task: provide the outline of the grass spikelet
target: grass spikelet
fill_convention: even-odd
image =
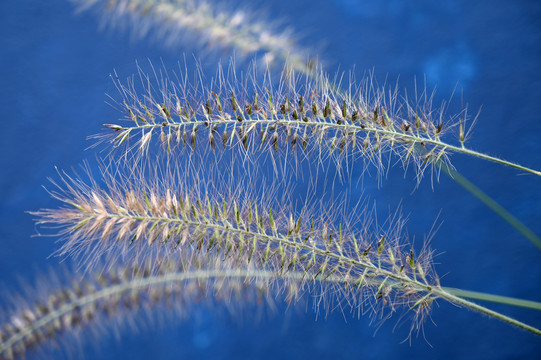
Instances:
[[[373,163],[380,172],[384,174],[387,154],[406,167],[413,166],[420,180],[428,166],[438,172],[441,165],[452,168],[450,154],[461,153],[515,167],[533,173],[537,171],[468,149],[464,143],[464,125],[468,119],[467,110],[446,119],[446,106],[434,107],[431,95],[424,91],[410,101],[407,95],[400,96],[398,88],[379,87],[370,75],[357,86],[351,84],[346,92],[336,90],[337,86],[322,72],[318,77],[291,76],[281,78],[278,84],[271,82],[268,72],[261,83],[256,71],[250,70],[247,75],[238,77],[233,67],[227,71],[219,69],[217,79],[207,82],[200,73],[191,78],[186,71],[178,73],[175,80],[168,77],[166,70],[159,76],[153,68],[152,77],[140,69],[138,76],[145,94],[138,95],[140,87],[133,76],[125,83],[113,79],[120,95],[115,101],[126,116],[115,125],[111,140],[114,148],[130,140],[144,152],[152,144],[151,137],[161,131],[190,133],[193,152],[198,138],[214,150],[214,138],[214,134],[222,134],[224,147],[238,147],[251,155],[266,150],[272,157],[277,152],[300,154],[300,158],[323,159],[332,158],[338,165],[345,159],[361,158],[366,162]],[[151,119],[159,116],[161,103],[170,108],[176,106],[193,109],[188,116],[165,118],[158,124]],[[182,143],[178,140],[167,144],[167,150],[184,147],[184,137]],[[304,106],[309,98],[311,106]],[[110,136],[96,136],[102,140]],[[300,139],[302,146],[295,146]],[[134,122],[132,114],[137,114]]]
[[[295,70],[310,75],[316,67],[316,60],[308,60],[307,51],[303,50],[297,45],[291,29],[280,29],[279,24],[265,21],[260,14],[262,9],[251,11],[232,2],[184,0],[72,0],[80,11],[94,11],[102,17],[102,26],[122,30],[129,29],[135,38],[153,37],[158,43],[177,50],[179,45],[188,44],[198,49],[200,55],[211,50],[230,50],[242,58],[262,58],[266,66],[279,64],[279,66],[285,64]],[[164,106],[162,110],[167,117],[168,107]]]
[[[262,304],[273,304],[274,300],[287,297],[292,301],[300,296],[301,286],[293,287],[299,280],[295,277],[282,279],[271,272],[263,272],[226,261],[216,261],[188,255],[179,258],[136,264],[117,266],[95,273],[65,275],[67,281],[53,281],[44,279],[24,297],[24,301],[17,301],[9,313],[1,314],[7,316],[5,322],[0,322],[0,359],[10,359],[24,358],[32,352],[43,349],[46,355],[48,346],[61,342],[66,338],[84,338],[105,336],[108,330],[113,333],[119,328],[140,329],[145,327],[145,317],[160,317],[159,312],[166,312],[166,317],[162,316],[166,322],[192,315],[193,305],[206,305],[213,310],[225,308],[232,314]],[[157,321],[148,321],[153,325]]]
[[[166,167],[162,171],[153,161],[151,169],[142,169],[140,161],[136,166],[123,162],[125,174],[118,166],[106,167],[102,174],[105,187],[101,189],[92,178],[89,186],[77,178],[62,175],[62,184],[53,196],[65,204],[63,208],[42,210],[34,213],[38,218],[38,225],[54,225],[64,240],[60,255],[74,255],[85,260],[90,267],[103,258],[109,266],[115,261],[123,258],[156,262],[161,259],[195,255],[217,262],[224,261],[228,264],[237,264],[280,277],[294,276],[301,281],[301,285],[313,286],[322,282],[332,284],[331,297],[354,312],[365,313],[361,309],[369,303],[370,314],[379,321],[383,321],[402,308],[413,319],[412,332],[417,333],[422,330],[422,324],[434,301],[440,299],[483,313],[539,335],[540,330],[453,295],[453,291],[442,287],[434,271],[431,253],[426,246],[418,253],[409,244],[403,230],[403,222],[397,214],[381,227],[374,223],[370,211],[359,208],[349,215],[354,216],[356,223],[350,222],[345,214],[340,214],[336,205],[316,209],[304,206],[299,212],[292,210],[285,198],[279,199],[276,188],[268,192],[257,187],[260,198],[254,197],[244,181],[217,181],[198,179],[195,184],[182,181],[193,176],[185,171],[177,173]],[[316,309],[332,310],[332,301],[323,296]],[[227,188],[217,189],[208,184],[231,184]],[[106,170],[113,168],[115,177]]]
[[[321,211],[305,206],[298,212],[276,197],[277,190],[272,189],[257,197],[244,181],[238,181],[239,185],[219,190],[211,189],[209,183],[187,184],[167,172],[157,173],[153,176],[141,176],[133,165],[125,164],[131,172],[125,177],[114,177],[106,171],[102,174],[105,188],[98,187],[92,179],[89,186],[64,174],[58,190],[51,194],[66,205],[62,208],[41,210],[35,213],[41,226],[52,225],[61,231],[62,243],[59,255],[73,255],[91,267],[105,255],[109,264],[121,258],[155,261],[163,257],[193,252],[208,258],[225,259],[250,265],[257,269],[275,272],[282,275],[291,271],[300,272],[306,281],[325,280],[334,276],[346,276],[356,283],[354,288],[363,290],[362,298],[377,300],[377,291],[369,296],[364,284],[378,284],[384,281],[397,292],[408,292],[407,296],[393,300],[391,308],[416,301],[432,286],[439,286],[430,265],[424,272],[425,276],[418,280],[415,268],[400,266],[406,263],[407,253],[402,248],[408,245],[401,231],[402,222],[390,223],[387,230],[373,224],[369,212],[361,209],[355,214],[357,225],[351,224],[345,215],[338,224],[338,209]],[[155,184],[143,179],[159,179]],[[385,242],[379,240],[382,236],[389,240]],[[368,250],[377,247],[378,252]]]

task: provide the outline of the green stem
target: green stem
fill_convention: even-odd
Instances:
[[[459,146],[454,146],[436,139],[414,135],[397,131],[377,128],[365,127],[363,128],[354,124],[345,123],[341,124],[325,121],[319,117],[317,121],[308,122],[283,118],[279,119],[258,118],[256,119],[244,119],[242,124],[263,124],[294,125],[299,127],[314,126],[322,126],[332,128],[358,132],[369,132],[382,135],[387,136],[395,140],[400,140],[414,144],[421,143],[430,144],[436,147],[454,152],[468,155],[511,167],[540,176],[541,172],[521,165]],[[156,124],[137,125],[132,127],[123,127],[122,130],[128,131],[157,128],[195,125],[203,125],[208,120],[195,120],[195,121],[177,122],[167,122]],[[217,121],[210,121],[213,123],[229,125],[233,124],[238,125],[237,119],[220,119]]]
[[[457,183],[473,195],[513,227],[539,249],[541,250],[541,239],[525,225],[494,200],[488,195],[458,172],[454,170],[444,163],[438,161],[438,166]]]
[[[536,335],[541,336],[541,330],[526,324],[522,322],[487,308],[469,301],[457,296],[451,294],[443,289],[434,289],[433,293],[439,296],[452,303],[466,307],[470,309],[484,314],[502,321],[519,328],[530,332]]]
[[[541,302],[526,300],[510,297],[490,294],[474,291],[465,290],[461,289],[444,287],[443,290],[451,294],[459,297],[479,300],[508,305],[527,308],[541,311]]]

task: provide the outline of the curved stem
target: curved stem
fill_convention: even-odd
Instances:
[[[103,288],[93,293],[77,298],[55,310],[34,322],[29,326],[0,344],[0,355],[28,336],[65,315],[70,313],[76,309],[129,290],[136,290],[166,283],[186,281],[196,279],[223,278],[231,277],[247,276],[248,271],[236,270],[238,271],[210,270],[198,270],[190,272],[179,272],[160,275],[141,279],[141,278]],[[268,274],[262,274],[260,277],[268,276]]]
[[[195,280],[222,279],[244,278],[251,279],[287,279],[299,281],[305,278],[305,273],[292,272],[279,275],[271,271],[236,269],[209,269],[204,270],[180,271],[142,278],[138,278],[105,287],[95,292],[73,299],[41,318],[36,320],[19,332],[0,343],[0,355],[3,354],[25,338],[39,331],[63,316],[71,313],[77,309],[120,294],[131,291],[139,291],[150,287],[164,284]],[[466,296],[478,294],[478,293],[448,288],[431,288],[430,293],[453,303],[487,315],[537,335],[541,337],[541,330],[509,317],[464,299],[456,295],[462,294]],[[330,276],[325,279],[314,278],[313,281],[336,283],[343,283],[343,279],[336,276]]]
[[[481,292],[459,289],[455,288],[443,287],[442,289],[451,294],[459,297],[479,300],[508,305],[527,308],[541,311],[541,302],[520,299],[511,297],[489,294]]]
[[[337,124],[339,123],[325,121],[321,118],[316,121],[307,122],[299,120],[295,120],[284,118],[270,119],[266,118],[260,119],[251,119],[249,118],[242,121],[243,124],[256,124],[263,125],[267,124],[290,125],[301,127],[314,126],[321,126],[355,132],[366,132],[383,135],[391,137],[395,141],[402,141],[414,144],[419,143],[429,144],[442,149],[464,154],[511,167],[540,176],[541,172],[515,163],[469,149],[462,146],[454,146],[437,139],[391,130],[381,128],[369,127],[363,127],[348,123]],[[165,122],[157,124],[151,124],[139,125],[128,127],[120,127],[115,130],[122,130],[128,133],[135,130],[169,127],[176,127],[180,126],[185,127],[191,125],[202,125],[209,120],[196,120],[195,121],[175,122]],[[217,121],[211,121],[210,124],[226,124],[224,125],[238,124],[237,119],[221,119]]]
[[[438,162],[438,166],[450,177],[457,183],[477,198],[499,216],[513,227],[541,251],[541,239],[519,220],[515,217],[479,188],[455,170],[454,170],[444,163]]]
[[[433,293],[438,295],[448,301],[455,304],[463,306],[475,311],[479,312],[507,323],[514,326],[530,332],[538,336],[541,336],[541,330],[526,324],[522,322],[497,312],[459,297],[447,292],[442,288],[440,289],[434,289]]]

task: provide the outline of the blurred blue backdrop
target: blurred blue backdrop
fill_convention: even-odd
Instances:
[[[508,0],[451,1],[363,0],[276,0],[264,3],[264,16],[295,28],[301,46],[316,50],[330,73],[353,69],[359,77],[367,70],[374,69],[375,77],[393,83],[400,77],[400,87],[411,89],[415,79],[425,79],[430,88],[437,87],[436,104],[455,96],[450,110],[459,110],[466,102],[473,111],[483,108],[469,143],[470,147],[541,170],[541,2]],[[100,31],[97,18],[89,13],[75,14],[71,3],[59,0],[40,1],[22,0],[0,2],[0,106],[3,110],[0,149],[0,279],[3,285],[0,295],[0,310],[9,302],[9,292],[20,288],[19,279],[30,284],[34,276],[48,267],[56,268],[60,259],[47,257],[58,247],[52,238],[31,237],[37,232],[28,211],[57,205],[42,188],[55,173],[55,168],[68,169],[96,156],[85,137],[102,131],[102,125],[121,116],[106,104],[106,93],[116,93],[108,75],[116,68],[123,79],[136,71],[135,60],[161,62],[172,69],[183,55],[195,52],[188,41],[172,51],[151,37],[133,42],[128,32]],[[375,359],[388,358],[443,359],[481,359],[540,358],[541,340],[492,319],[439,302],[425,328],[427,343],[422,336],[401,344],[408,332],[407,325],[393,332],[394,320],[386,322],[375,335],[368,318],[355,319],[337,312],[325,319],[306,312],[280,310],[272,319],[256,323],[242,322],[204,310],[176,326],[150,327],[138,333],[123,332],[119,340],[109,336],[82,342],[83,352],[88,358],[111,359],[176,359],[180,358],[233,359]],[[420,241],[437,219],[441,226],[431,244],[438,254],[436,267],[444,285],[541,301],[541,252],[446,176],[432,187],[427,178],[415,193],[411,172],[404,178],[402,169],[392,169],[379,190],[368,193],[383,208],[394,208],[401,203],[405,214],[409,216],[408,231]],[[456,168],[536,232],[541,235],[541,178],[457,154],[452,159]],[[536,326],[541,326],[541,313],[502,306],[489,306]],[[217,63],[218,56],[204,57],[203,64]]]

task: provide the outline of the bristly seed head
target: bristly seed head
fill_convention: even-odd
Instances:
[[[144,37],[149,34],[154,34],[162,39],[158,43],[177,49],[179,40],[184,38],[200,40],[194,45],[203,47],[207,51],[216,48],[230,50],[235,53],[238,59],[258,57],[263,58],[265,66],[273,66],[279,64],[285,64],[296,71],[306,74],[312,74],[317,68],[317,61],[313,57],[307,60],[308,50],[299,48],[289,31],[281,31],[271,24],[261,19],[260,12],[255,11],[251,12],[245,8],[241,10],[233,10],[229,7],[214,8],[205,2],[191,1],[159,1],[137,0],[72,0],[82,11],[95,10],[107,21],[104,23],[114,28],[124,29],[126,24],[137,37]]]
[[[8,321],[0,324],[0,359],[24,359],[36,350],[44,350],[48,354],[46,346],[53,344],[55,348],[67,336],[75,335],[82,330],[91,334],[93,328],[99,327],[100,333],[110,331],[117,332],[119,326],[133,328],[133,320],[137,319],[137,325],[145,322],[145,316],[164,311],[169,319],[173,316],[181,318],[189,316],[192,304],[205,305],[212,311],[222,308],[233,313],[245,307],[249,309],[254,304],[263,305],[272,304],[277,300],[295,304],[302,295],[302,282],[300,274],[281,276],[268,271],[259,271],[226,259],[218,261],[193,255],[185,255],[170,259],[143,262],[132,262],[95,273],[68,275],[61,285],[49,279],[43,279],[24,299],[23,303],[19,300]],[[317,296],[324,295],[313,292]]]
[[[246,264],[260,271],[269,271],[283,276],[292,271],[300,271],[301,278],[308,283],[328,281],[341,287],[336,289],[346,294],[358,290],[371,295],[355,299],[356,307],[371,299],[380,300],[392,311],[401,304],[408,310],[421,299],[437,297],[430,290],[439,286],[431,264],[430,252],[421,253],[414,259],[412,250],[409,254],[402,249],[408,245],[401,231],[402,223],[390,224],[388,229],[377,228],[377,238],[370,226],[354,227],[343,221],[338,224],[324,212],[317,216],[306,207],[299,213],[291,211],[286,204],[268,205],[271,198],[263,196],[260,200],[239,198],[239,195],[252,193],[242,189],[243,183],[237,184],[238,188],[217,192],[202,192],[196,187],[182,184],[163,174],[150,177],[159,180],[159,187],[137,175],[137,168],[127,165],[130,175],[117,177],[105,172],[104,179],[107,189],[99,189],[93,179],[88,187],[78,179],[62,178],[64,186],[52,195],[65,204],[64,208],[35,212],[39,224],[54,224],[63,228],[64,245],[60,251],[62,255],[78,255],[86,260],[90,266],[102,256],[109,260],[130,256],[157,261],[164,256],[196,254],[206,259],[226,259],[233,264]],[[121,283],[122,279],[112,273],[109,283]],[[59,298],[60,303],[75,296],[68,293]],[[243,129],[235,132],[243,139],[247,132]],[[276,143],[276,131],[273,131],[272,143]],[[296,140],[296,131],[289,136]],[[364,220],[363,224],[370,224],[371,220]]]
[[[139,148],[145,152],[150,145],[154,127],[158,126],[154,119],[160,117],[166,119],[158,125],[171,128],[180,135],[163,142],[168,151],[185,142],[181,135],[188,126],[217,124],[215,131],[220,135],[235,132],[239,122],[243,124],[244,136],[223,141],[225,147],[241,146],[248,151],[285,148],[292,146],[290,129],[294,128],[308,138],[303,143],[303,151],[323,153],[318,159],[332,158],[338,165],[345,157],[362,154],[365,162],[373,163],[380,171],[384,171],[384,155],[389,153],[399,157],[404,167],[413,164],[420,180],[425,169],[439,162],[449,163],[450,144],[443,142],[447,129],[459,128],[459,140],[462,147],[465,139],[464,121],[460,120],[460,125],[441,121],[445,108],[438,111],[431,108],[431,98],[424,94],[425,104],[420,101],[414,105],[400,99],[398,93],[377,88],[369,77],[357,88],[344,92],[338,90],[322,72],[319,77],[305,79],[302,87],[297,86],[303,81],[284,77],[277,87],[267,74],[263,83],[259,82],[257,74],[247,80],[237,79],[233,71],[227,72],[231,78],[224,78],[222,69],[217,81],[210,82],[217,87],[210,88],[197,77],[192,79],[180,77],[179,81],[166,78],[155,78],[158,89],[149,86],[143,99],[138,95],[140,91],[130,81],[126,85],[114,80],[122,98],[117,102],[126,113],[127,125],[106,125],[111,129],[119,133],[111,140],[116,147],[128,143],[127,139],[140,137]],[[258,144],[257,134],[263,132],[272,133],[272,141],[267,145]],[[171,118],[171,107],[184,114],[177,118]],[[150,77],[141,71],[140,76],[147,83],[153,83]],[[223,103],[220,94],[230,93],[230,101]],[[191,132],[190,143],[196,144],[195,132]],[[433,157],[426,156],[430,151],[438,155]],[[311,105],[306,107],[305,99],[310,99]],[[158,94],[164,101],[157,103]],[[215,144],[209,139],[208,143],[212,148]],[[259,95],[260,91],[266,94],[262,99]],[[183,94],[182,100],[175,94]]]

